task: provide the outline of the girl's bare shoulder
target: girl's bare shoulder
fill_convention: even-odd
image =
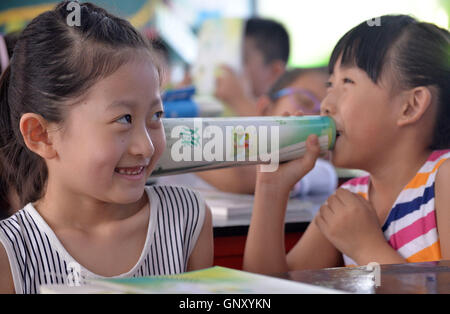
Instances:
[[[0,242],[0,293],[5,294],[3,293],[8,293],[12,294],[15,293],[14,285],[10,268],[8,257],[5,249],[4,247]]]

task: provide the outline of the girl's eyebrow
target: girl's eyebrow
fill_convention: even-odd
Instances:
[[[132,100],[115,100],[117,101],[113,101],[107,108],[108,109],[112,109],[118,107],[125,107],[131,109],[135,108],[137,106],[137,102]],[[154,107],[161,104],[161,100],[160,98],[156,98],[150,103],[150,107]]]
[[[108,109],[112,109],[118,107],[126,107],[131,109],[135,107],[136,106],[136,102],[127,100],[115,100],[106,108]]]

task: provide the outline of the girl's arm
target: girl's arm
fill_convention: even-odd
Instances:
[[[446,160],[439,168],[436,175],[435,186],[435,202],[436,212],[437,228],[439,236],[440,246],[442,259],[446,260],[450,260],[450,194],[448,193],[450,186],[450,160]]]
[[[195,270],[200,269],[211,267],[213,265],[214,251],[213,237],[212,216],[210,209],[206,204],[205,207],[205,217],[202,229],[199,235],[195,246],[189,258],[187,267],[187,271]]]
[[[239,77],[229,66],[223,65],[220,68],[220,74],[216,80],[216,88],[214,94],[214,96],[224,102],[226,106],[230,108],[237,116],[257,116],[261,114],[257,110],[255,100],[251,99],[250,83],[247,78]]]
[[[248,234],[244,257],[244,264],[243,268],[248,271],[270,274],[271,273],[282,273],[290,270],[311,269],[318,269],[332,267],[337,267],[342,265],[342,255],[335,247],[321,232],[317,226],[314,219],[309,225],[302,237],[286,256],[285,245],[284,226],[285,210],[287,203],[288,195],[282,196],[269,187],[265,192],[263,186],[260,190],[257,184],[257,193],[267,196],[265,198],[259,197],[255,197],[255,206]]]
[[[304,157],[279,166],[278,170],[273,173],[266,173],[258,172],[255,194],[255,201],[244,254],[244,261],[243,268],[248,271],[263,273],[276,273],[285,272],[292,269],[302,269],[338,266],[340,259],[339,253],[320,232],[315,224],[311,223],[302,238],[286,257],[284,241],[284,226],[286,206],[288,201],[289,193],[293,185],[312,169],[319,154],[319,148],[316,136],[310,136],[307,141],[307,153]]]
[[[3,246],[4,245],[0,244],[0,293],[3,294],[14,294],[15,292],[14,285],[10,268],[9,262],[6,251]]]
[[[312,269],[318,269],[343,266],[342,253],[336,249],[336,248],[322,233],[317,226],[316,221],[315,217],[297,243],[290,251],[287,256],[287,261],[289,270]]]
[[[288,192],[278,190],[277,182],[269,183],[264,183],[258,178],[256,183],[255,198],[252,216],[247,237],[244,254],[243,269],[249,271],[260,273],[280,273],[288,270],[285,253],[284,238],[284,220],[288,196]]]

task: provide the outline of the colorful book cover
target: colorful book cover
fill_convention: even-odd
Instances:
[[[208,294],[218,293],[221,294],[286,294],[309,293],[342,293],[340,291],[307,284],[237,270],[218,266],[207,269],[189,272],[177,275],[162,276],[156,277],[126,278],[94,280],[96,285],[125,293],[143,293]]]
[[[219,266],[215,266],[210,268],[174,275],[149,277],[129,278],[87,279],[85,283],[78,287],[70,287],[66,285],[44,285],[40,288],[41,293],[53,294],[58,293],[86,293],[141,294],[339,294],[345,292],[328,288],[247,272]]]

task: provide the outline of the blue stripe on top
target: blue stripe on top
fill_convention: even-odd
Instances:
[[[411,201],[397,204],[396,206],[392,208],[391,212],[390,212],[386,221],[382,228],[382,231],[385,232],[389,227],[391,223],[406,216],[407,215],[417,210],[419,210],[421,205],[425,204],[429,201],[434,198],[435,194],[434,189],[434,183],[429,187],[425,188],[423,195],[416,198]]]

